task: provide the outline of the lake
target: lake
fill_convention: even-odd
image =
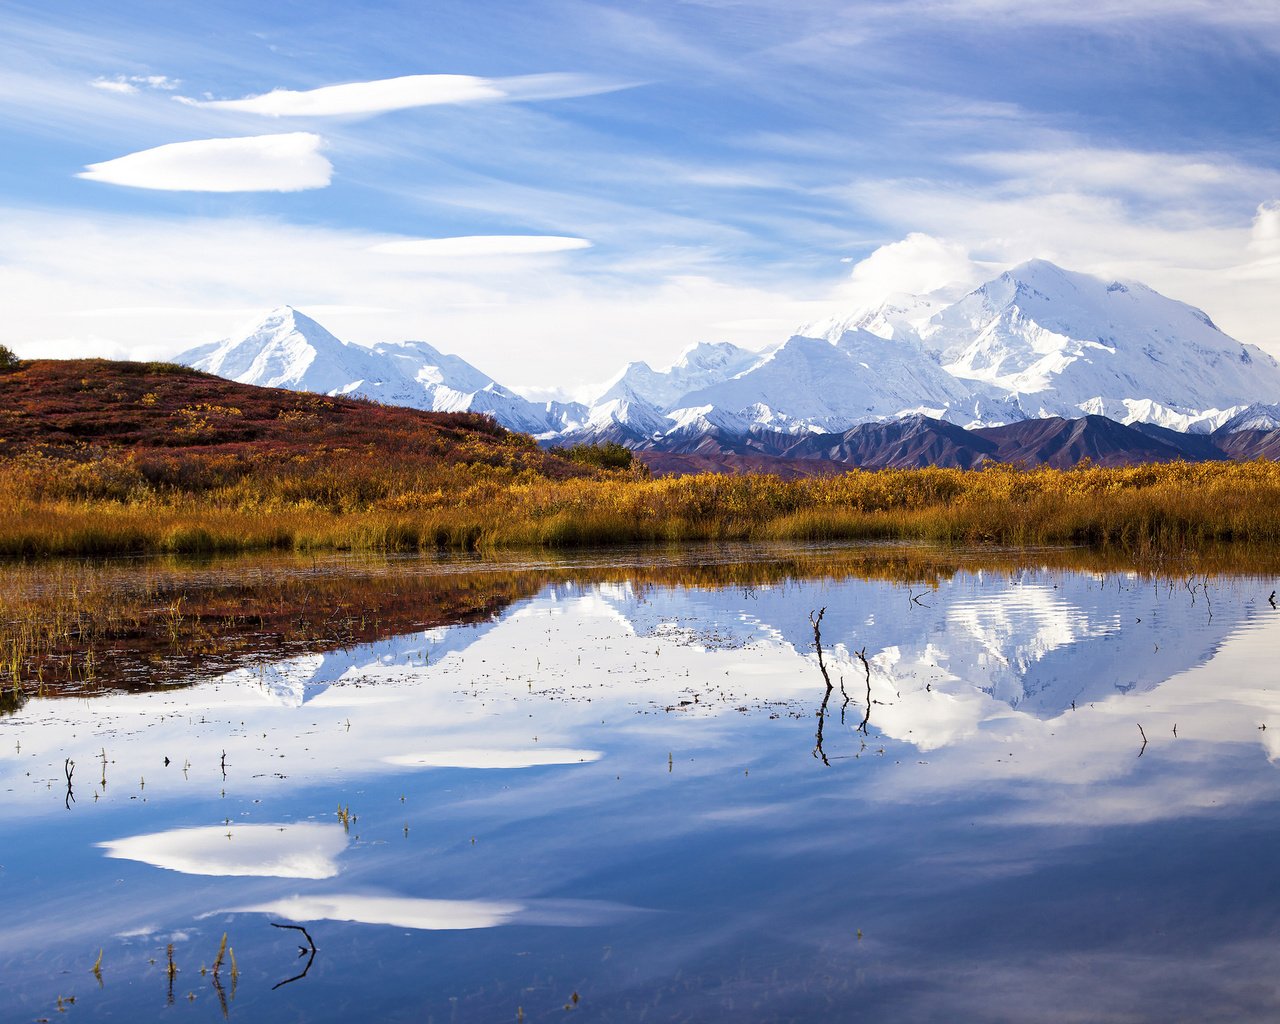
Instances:
[[[396,559],[382,570],[439,583],[451,601],[386,613],[368,636],[262,644],[179,677],[156,652],[115,653],[131,685],[16,701],[0,720],[0,883],[6,896],[0,943],[0,1019],[327,1021],[1263,1021],[1280,1014],[1280,622],[1274,573],[1144,571],[1064,552],[949,553],[916,548],[762,547],[591,555],[566,560]],[[342,560],[296,567],[341,582]]]

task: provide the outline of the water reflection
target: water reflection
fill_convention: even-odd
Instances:
[[[304,981],[275,992],[295,1017],[325,1021],[345,997],[386,1019],[510,1016],[561,1013],[570,992],[583,991],[587,1015],[689,1019],[1053,1019],[1071,990],[1070,1017],[1178,1016],[1189,977],[1234,1019],[1265,1019],[1275,1003],[1235,995],[1274,976],[1279,894],[1265,863],[1280,817],[1280,700],[1274,666],[1280,616],[1267,599],[1276,581],[1226,575],[1189,581],[1134,572],[978,565],[931,572],[922,554],[904,571],[804,577],[720,566],[718,585],[690,585],[657,569],[530,567],[538,584],[484,618],[231,669],[195,687],[73,701],[30,701],[0,724],[9,921],[0,949],[30,1008],[50,950],[107,948],[101,1019],[129,1018],[146,966],[174,933],[183,983],[229,933],[244,971],[234,1009],[253,1017],[283,975],[267,923],[307,926],[324,952]],[[95,768],[76,775],[76,803],[63,807],[65,759]],[[413,982],[368,967],[413,962]],[[59,875],[29,850],[48,849],[57,838]],[[111,995],[112,965],[131,981]],[[1231,964],[1215,977],[1195,964]]]
[[[397,766],[414,767],[501,769],[525,768],[539,766],[576,764],[597,761],[603,756],[601,751],[550,747],[542,747],[535,749],[511,750],[476,748],[448,750],[392,755],[385,758],[386,763]]]
[[[226,912],[267,914],[293,921],[312,922],[326,920],[382,925],[422,930],[461,930],[493,927],[508,923],[525,908],[521,903],[471,900],[419,899],[395,896],[346,894],[329,894],[321,896],[294,896],[255,905],[228,908]]]
[[[337,857],[348,847],[348,839],[341,826],[310,823],[246,824],[176,829],[159,833],[131,836],[98,844],[108,857],[131,860],[186,874],[216,876],[246,876],[323,879],[338,875]]]

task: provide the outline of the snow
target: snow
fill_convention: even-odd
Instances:
[[[418,408],[489,413],[505,426],[548,439],[687,437],[700,430],[743,435],[755,427],[792,432],[842,431],[858,424],[924,414],[969,427],[997,425],[1030,417],[1100,415],[1125,423],[1148,423],[1195,433],[1280,427],[1280,365],[1269,354],[1224,335],[1204,312],[1133,281],[1110,281],[1032,259],[963,294],[947,287],[924,295],[896,295],[877,305],[808,325],[775,347],[758,352],[725,342],[693,345],[665,370],[634,361],[603,386],[592,404],[531,402],[463,360],[420,340],[367,347],[342,342],[309,317],[285,305],[239,336],[187,351],[177,360],[241,382],[330,394],[356,395]]]
[[[432,410],[488,413],[511,429],[537,434],[557,433],[585,421],[587,408],[573,403],[533,403],[504,387],[457,355],[444,354],[426,342],[412,341],[368,347],[342,342],[310,317],[288,306],[281,306],[240,336],[190,350],[175,357],[178,362],[243,383],[330,395],[365,397],[389,404]]]

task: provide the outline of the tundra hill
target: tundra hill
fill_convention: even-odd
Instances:
[[[86,360],[30,360],[0,375],[0,460],[34,455],[80,463],[128,457],[149,481],[181,485],[204,475],[195,468],[218,466],[223,482],[272,465],[320,463],[329,468],[418,470],[490,466],[557,479],[591,474],[588,469],[539,448],[530,437],[504,429],[487,416],[474,413],[442,413],[242,384],[174,364]]]

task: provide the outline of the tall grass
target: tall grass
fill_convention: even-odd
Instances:
[[[749,540],[901,539],[990,544],[1085,544],[1154,552],[1219,541],[1280,542],[1280,466],[1270,461],[1019,470],[1003,466],[974,471],[947,469],[855,471],[839,476],[786,481],[766,475],[701,475],[650,480],[637,472],[554,480],[520,468],[485,465],[398,468],[373,459],[268,461],[230,472],[193,461],[188,472],[149,478],[132,456],[104,457],[83,464],[29,455],[4,464],[0,482],[0,557],[295,550],[401,551],[446,549],[565,548],[631,543]]]

